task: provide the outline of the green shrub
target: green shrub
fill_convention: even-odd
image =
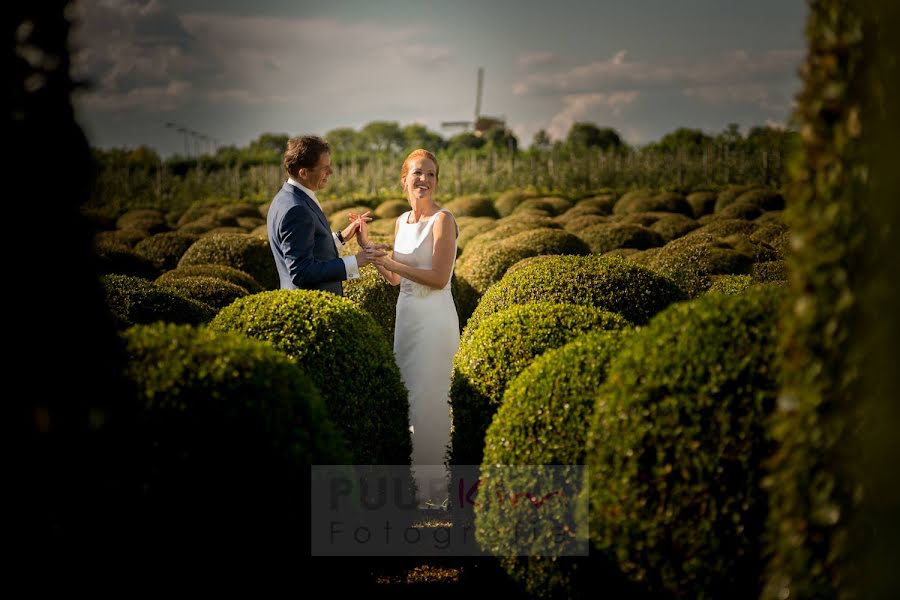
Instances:
[[[499,195],[494,204],[498,214],[502,217],[506,217],[510,215],[517,206],[529,198],[535,197],[537,194],[525,192],[518,190],[510,190]]]
[[[456,220],[460,228],[460,232],[457,241],[458,248],[464,250],[469,241],[475,237],[492,229],[497,226],[498,220],[487,217],[461,217]]]
[[[140,242],[151,237],[149,231],[141,229],[118,229],[111,231],[102,231],[97,233],[94,238],[95,247],[106,247],[118,245],[123,245],[129,248],[133,248]]]
[[[593,255],[584,257],[568,256],[552,256],[534,264],[519,269],[505,277],[485,293],[464,331],[465,338],[489,315],[515,305],[538,301],[543,301],[593,306],[622,315],[631,322],[641,325],[670,303],[682,300],[686,297],[672,281],[650,270],[616,257],[603,257]]]
[[[732,246],[735,250],[744,254],[751,258],[755,262],[763,262],[777,260],[782,258],[781,254],[764,242],[756,240],[745,234],[736,233],[719,239]]]
[[[218,311],[239,298],[248,295],[248,291],[237,285],[216,277],[193,276],[176,278],[161,283],[157,281],[158,285],[162,288],[176,292],[180,295],[203,303]]]
[[[512,214],[517,214],[532,211],[545,211],[551,216],[556,216],[562,214],[574,206],[569,202],[563,198],[543,197],[541,198],[533,198],[525,200],[514,208]]]
[[[271,250],[267,242],[248,234],[221,234],[202,238],[190,247],[178,263],[179,268],[187,266],[205,264],[220,264],[246,272],[266,289],[275,289],[279,287],[279,280]]]
[[[614,206],[613,213],[617,215],[624,214],[646,212],[669,212],[678,213],[688,216],[693,216],[693,210],[684,197],[678,194],[667,192],[662,192],[655,194],[648,194],[646,190],[637,190],[624,195]]]
[[[731,274],[749,274],[753,260],[747,255],[737,251],[730,244],[709,235],[699,234],[695,231],[664,246],[646,262],[650,268],[675,282],[689,298],[698,296],[708,289],[712,282],[709,276]]]
[[[581,206],[600,209],[604,211],[604,214],[611,214],[614,206],[618,198],[613,192],[609,194],[603,194],[586,197],[577,201],[575,206]]]
[[[599,215],[589,215],[580,215],[564,222],[560,221],[566,230],[577,234],[578,233],[590,227],[601,224],[614,223],[609,216]]]
[[[719,219],[741,219],[750,221],[755,219],[762,215],[763,211],[758,207],[752,204],[737,201],[715,214]]]
[[[248,231],[241,227],[237,226],[224,226],[222,227],[216,227],[205,232],[199,234],[199,238],[203,238],[225,234],[248,234]]]
[[[558,216],[553,219],[567,230],[570,222],[581,217],[590,216],[608,216],[611,212],[603,207],[598,207],[589,203],[577,205]]]
[[[571,597],[578,593],[580,570],[588,569],[588,560],[581,558],[562,558],[539,556],[521,557],[509,556],[522,547],[514,527],[523,519],[522,510],[534,511],[528,503],[514,505],[496,500],[493,489],[539,489],[541,482],[515,470],[506,477],[505,471],[491,469],[491,465],[583,465],[591,415],[597,390],[605,382],[608,365],[630,333],[627,329],[586,333],[563,346],[541,354],[508,385],[501,404],[487,431],[479,490],[480,503],[475,507],[476,536],[481,547],[498,556],[504,569],[515,579],[522,582],[530,595],[550,597]],[[551,548],[559,542],[553,539],[542,539],[539,543]],[[572,486],[580,489],[581,481]]]
[[[712,283],[706,294],[717,294],[734,295],[742,293],[756,282],[749,275],[718,275],[710,278]]]
[[[679,238],[700,227],[699,223],[695,220],[680,214],[673,213],[664,215],[649,226],[653,231],[660,235],[663,241],[663,245],[675,239]]]
[[[235,268],[216,264],[200,264],[183,266],[162,274],[156,281],[160,285],[176,279],[186,277],[214,277],[227,281],[243,288],[250,294],[254,294],[263,291],[262,287],[247,273]]]
[[[94,246],[94,260],[95,268],[98,274],[114,274],[127,275],[149,279],[155,278],[160,272],[155,265],[145,258],[135,253],[134,250],[125,245],[107,242],[97,242]]]
[[[654,591],[685,598],[757,597],[762,565],[760,540],[768,507],[762,485],[764,461],[772,449],[765,425],[774,408],[776,392],[775,367],[776,320],[783,295],[776,289],[754,289],[737,296],[711,295],[670,307],[633,335],[612,362],[596,401],[587,448],[590,502],[591,536],[596,549],[618,562],[622,570]]]
[[[371,315],[392,347],[394,337],[396,309],[399,293],[399,286],[393,286],[386,281],[375,268],[362,268],[360,272],[360,278],[347,281],[344,287],[344,296],[353,302],[361,309]]]
[[[209,321],[213,316],[215,311],[210,306],[187,297],[142,278],[123,275],[105,275],[101,279],[108,307],[117,327],[121,329],[138,324],[147,324],[160,321],[182,324],[199,324]]]
[[[267,341],[286,354],[305,371],[320,390],[332,419],[347,440],[352,440],[355,464],[409,465],[411,450],[407,392],[403,385],[392,351],[374,319],[347,299],[326,292],[307,290],[278,290],[241,298],[220,312],[210,324],[213,329],[239,331],[250,337]]]
[[[779,193],[775,191],[766,189],[753,189],[743,193],[734,200],[735,205],[743,203],[752,205],[757,207],[763,211],[779,211],[784,209],[785,205],[784,197]]]
[[[729,187],[719,193],[714,208],[714,212],[718,213],[730,205],[735,203],[740,196],[749,191],[755,189],[760,189],[756,186],[738,185]]]
[[[135,247],[135,253],[149,260],[158,270],[165,271],[174,269],[181,258],[191,245],[197,240],[198,236],[177,231],[156,234],[139,242]]]
[[[662,246],[664,242],[661,236],[653,230],[643,226],[624,224],[620,225],[612,224],[599,224],[580,231],[577,236],[589,245],[591,253],[601,254],[617,248],[626,248],[645,249],[651,247]]]
[[[251,236],[257,237],[268,242],[268,228],[266,224],[263,224],[258,227],[254,228],[250,233]]]
[[[457,198],[450,202],[443,205],[443,207],[448,210],[456,217],[490,217],[497,218],[499,215],[492,201],[487,196],[477,195],[464,196]]]
[[[349,199],[331,200],[323,201],[321,204],[324,214],[330,218],[337,212],[342,211],[346,211],[352,208],[356,212],[361,209],[358,214],[368,211],[373,211],[382,201],[376,197],[371,199]]]
[[[404,200],[388,200],[378,205],[378,206],[374,211],[374,215],[381,219],[395,219],[410,209],[410,206],[408,202]]]
[[[214,212],[215,217],[224,221],[235,220],[236,223],[242,218],[251,218],[258,219],[260,216],[258,205],[247,203],[236,203],[234,204],[229,204],[216,208]]]
[[[505,240],[516,234],[537,229],[561,229],[560,225],[548,217],[532,217],[525,215],[518,215],[497,220],[495,226],[477,236],[470,238],[466,246],[470,256],[480,252],[483,247],[493,246],[496,242]]]
[[[243,216],[237,218],[237,226],[249,232],[251,232],[260,227],[266,227],[266,220],[258,217]]]
[[[512,307],[486,317],[461,343],[454,360],[450,386],[450,400],[453,422],[451,437],[451,463],[456,464],[481,464],[485,433],[509,383],[538,356],[547,350],[561,346],[583,333],[593,330],[621,329],[629,326],[628,321],[620,316],[594,307],[544,302],[536,302]]]
[[[778,210],[774,211],[769,211],[765,212],[754,221],[760,225],[772,225],[778,227],[787,227],[783,217],[783,211]]]
[[[788,274],[784,260],[773,260],[755,263],[752,267],[751,276],[754,281],[760,283],[768,283],[783,282],[787,280]]]
[[[688,195],[686,199],[692,210],[692,215],[695,219],[705,215],[713,214],[718,194],[714,192],[708,191],[698,191]]]
[[[706,235],[716,237],[726,237],[738,233],[749,235],[753,233],[759,227],[754,223],[741,219],[722,219],[714,218],[707,223],[687,234],[687,236],[702,235]]]
[[[465,259],[458,264],[457,275],[467,281],[479,294],[483,294],[489,287],[501,279],[508,268],[523,258],[544,254],[558,254],[581,255],[590,254],[590,248],[582,240],[570,233],[558,230],[546,229],[538,229],[519,233],[490,245],[480,245],[480,253],[476,255],[465,255]]]
[[[126,212],[117,219],[117,229],[130,229],[145,230],[152,234],[167,230],[168,228],[164,215],[160,211],[152,209],[134,209]]]
[[[191,206],[180,215],[175,223],[177,228],[181,228],[202,218],[213,214],[215,210],[214,208],[205,206]]]
[[[144,532],[137,539],[185,543],[219,552],[238,553],[267,551],[256,545],[278,539],[308,537],[310,464],[347,464],[350,458],[343,440],[329,420],[323,402],[308,377],[267,344],[238,335],[181,325],[158,324],[131,328],[123,333],[130,359],[126,374],[136,385],[140,409],[135,444],[141,455],[130,464],[141,484],[139,514],[131,522]]]

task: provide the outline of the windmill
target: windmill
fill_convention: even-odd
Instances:
[[[485,116],[481,116],[481,105],[483,88],[484,72],[484,68],[479,66],[478,72],[475,110],[474,117],[474,121],[445,121],[440,124],[444,128],[462,128],[467,131],[471,129],[476,137],[480,137],[488,131],[498,127],[502,128],[505,127],[505,119],[501,118]]]

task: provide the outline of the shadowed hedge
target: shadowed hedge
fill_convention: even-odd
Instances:
[[[100,278],[106,297],[106,303],[119,329],[138,324],[147,324],[159,321],[181,324],[199,324],[209,321],[215,313],[212,307],[182,295],[176,291],[165,288],[142,278],[120,275],[107,275]]]
[[[238,269],[223,265],[211,264],[199,264],[182,266],[159,276],[156,281],[161,284],[177,279],[187,277],[213,277],[227,281],[245,289],[248,293],[253,294],[263,291],[262,287],[248,274]]]
[[[237,299],[248,295],[247,290],[239,286],[219,278],[213,277],[194,276],[192,277],[174,278],[161,283],[157,281],[158,285],[164,289],[171,290],[183,296],[204,303],[217,311],[229,305]]]
[[[275,289],[279,287],[279,280],[272,252],[267,242],[251,235],[231,233],[232,234],[220,234],[202,238],[192,245],[178,263],[178,267],[206,264],[218,264],[228,266],[246,272],[265,289]]]

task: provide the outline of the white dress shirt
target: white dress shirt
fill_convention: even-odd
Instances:
[[[357,260],[355,256],[351,255],[346,257],[341,257],[344,262],[348,280],[359,278],[360,274]],[[314,192],[297,181],[292,178],[288,178],[288,183],[298,188],[308,195],[316,204],[321,211],[323,209]],[[344,246],[338,238],[336,232],[332,232],[332,237],[336,249],[339,253]]]

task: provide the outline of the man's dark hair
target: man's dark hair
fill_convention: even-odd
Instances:
[[[283,159],[283,165],[288,174],[293,177],[297,175],[298,171],[302,168],[312,168],[317,165],[322,154],[330,151],[330,146],[325,140],[317,136],[301,136],[288,140],[287,147]]]

